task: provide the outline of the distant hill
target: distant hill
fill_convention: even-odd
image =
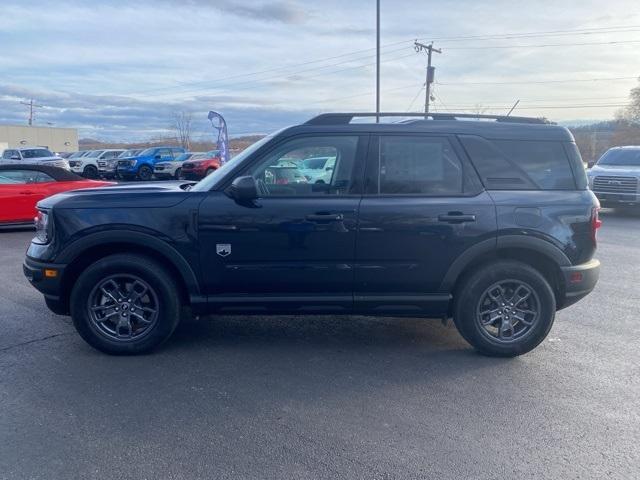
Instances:
[[[640,125],[627,122],[623,120],[613,120],[572,127],[568,127],[574,136],[584,161],[589,162],[596,161],[605,151],[614,146],[629,145],[640,145]]]
[[[179,142],[173,138],[158,138],[143,142],[125,143],[127,142],[109,142],[88,138],[83,138],[79,140],[79,148],[82,150],[93,150],[111,148],[121,148],[126,149],[145,148],[168,145],[175,146],[179,146]],[[231,153],[238,153],[265,136],[257,134],[230,138],[229,142],[230,144],[229,148]],[[208,151],[216,148],[215,142],[192,141],[190,151]]]

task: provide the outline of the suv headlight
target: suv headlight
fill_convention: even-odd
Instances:
[[[39,209],[37,215],[34,219],[35,223],[36,233],[33,242],[40,244],[46,244],[50,242],[51,238],[49,224],[49,213]]]

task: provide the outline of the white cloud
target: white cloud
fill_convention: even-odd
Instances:
[[[335,0],[319,2],[298,1],[114,0],[99,3],[68,0],[62,2],[5,0],[0,28],[0,80],[3,84],[0,121],[15,122],[26,118],[18,100],[32,97],[49,108],[39,112],[40,118],[62,125],[79,125],[87,132],[94,130],[107,135],[141,135],[163,127],[174,110],[229,109],[239,131],[276,128],[314,112],[330,110],[372,110],[374,95],[374,77],[375,13],[372,1],[339,2]],[[509,45],[531,45],[640,40],[640,15],[635,13],[635,1],[607,1],[606,15],[596,0],[569,5],[555,1],[528,2],[463,0],[424,8],[420,2],[405,0],[382,0],[382,41],[385,46],[382,73],[384,110],[405,110],[424,81],[425,56],[412,53],[412,38],[433,39],[444,52],[433,59],[437,67],[436,108],[463,109],[479,104],[501,108],[521,98],[521,114],[542,115],[557,119],[608,118],[618,107],[544,109],[549,105],[623,102],[635,80],[600,82],[493,85],[454,85],[463,82],[495,82],[639,76],[640,43],[606,45],[503,49],[457,49]],[[494,40],[464,40],[456,37],[517,32],[562,31],[625,25],[638,26],[626,32],[531,37]]]

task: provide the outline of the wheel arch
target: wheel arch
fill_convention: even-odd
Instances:
[[[74,284],[81,273],[90,265],[100,259],[112,254],[125,252],[145,256],[154,260],[166,268],[177,281],[181,300],[186,305],[192,303],[192,299],[200,297],[200,286],[196,274],[183,256],[172,246],[166,242],[146,233],[129,231],[111,231],[96,233],[75,241],[68,246],[57,256],[56,261],[60,263],[66,264],[61,286],[61,300],[67,305]]]
[[[504,236],[490,241],[488,240],[475,245],[467,250],[452,264],[444,278],[439,290],[442,292],[453,293],[461,282],[469,273],[498,260],[516,260],[531,266],[541,273],[549,283],[555,295],[557,306],[562,305],[564,296],[561,267],[571,265],[569,258],[557,247],[547,241],[532,237]]]

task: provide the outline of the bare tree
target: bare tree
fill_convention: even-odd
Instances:
[[[192,117],[192,113],[182,112],[174,113],[174,120],[171,128],[175,133],[176,140],[181,146],[187,150],[190,150],[191,146],[191,137]]]
[[[640,77],[639,80],[639,85],[634,88],[630,91],[630,104],[627,108],[627,112],[628,116],[631,120],[636,122],[640,122]]]

